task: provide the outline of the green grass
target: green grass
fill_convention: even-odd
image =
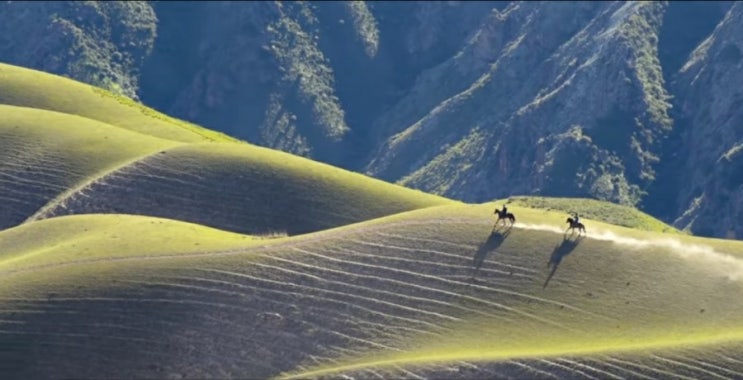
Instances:
[[[149,154],[155,151],[180,145],[180,143],[131,131],[85,117],[40,109],[0,104],[0,112],[3,116],[0,120],[0,132],[4,137],[0,142],[0,146],[3,152],[8,152],[25,145],[33,146],[35,152],[56,153],[65,156],[54,158],[59,161],[68,161],[79,171],[85,173],[98,173],[115,163]],[[28,165],[42,166],[43,162],[30,161]]]
[[[229,136],[169,117],[123,96],[117,95],[105,90],[56,75],[11,65],[0,63],[0,104],[4,104],[49,110],[81,116],[134,131],[166,139],[184,142],[217,141],[237,141]]]
[[[0,213],[0,228],[8,227],[23,221],[57,198],[64,198],[67,194],[110,172],[148,155],[176,146],[181,143],[145,135],[79,116],[40,109],[4,105],[0,104],[0,172],[3,178],[0,182],[4,212]]]
[[[561,211],[567,214],[576,212],[582,217],[594,219],[621,226],[642,230],[667,233],[684,233],[679,230],[643,212],[631,207],[598,200],[583,198],[563,198],[528,196],[515,196],[495,202],[500,205],[504,203],[538,209]]]
[[[114,214],[115,215],[89,215],[53,218],[9,229],[3,232],[3,248],[0,257],[0,266],[9,271],[32,266],[49,265],[57,265],[82,260],[110,259],[114,256],[121,258],[129,256],[146,254],[151,257],[177,255],[199,250],[200,245],[214,251],[225,251],[248,246],[265,240],[247,235],[237,234],[189,223],[152,217]]]

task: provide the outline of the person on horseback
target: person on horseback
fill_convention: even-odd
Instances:
[[[505,226],[508,220],[512,226],[515,222],[515,216],[511,213],[509,213],[506,204],[503,204],[503,205],[501,209],[496,208],[493,213],[498,215],[494,229],[502,220]]]
[[[579,221],[579,216],[577,212],[572,213],[574,214],[574,224],[577,225],[578,225]]]

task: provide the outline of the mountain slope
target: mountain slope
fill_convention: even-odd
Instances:
[[[259,144],[306,156],[346,168],[358,169],[371,147],[368,138],[373,121],[383,109],[408,88],[418,72],[448,58],[492,7],[503,7],[501,2],[449,3],[287,2],[223,3],[204,5],[162,2],[154,5],[162,27],[152,54],[143,69],[142,98],[147,102],[169,113]],[[447,24],[451,32],[440,29]]]
[[[676,171],[676,185],[680,190],[675,205],[679,216],[674,222],[678,227],[689,229],[700,234],[740,238],[743,234],[741,201],[743,197],[743,130],[741,126],[743,115],[740,110],[743,105],[743,93],[739,85],[743,79],[740,72],[743,65],[743,42],[740,38],[743,32],[743,4],[735,3],[715,29],[697,48],[690,56],[688,62],[681,68],[674,84],[678,92],[685,95],[677,100],[684,123],[684,129],[681,133],[683,144],[689,148],[687,152],[676,152],[680,170]]]
[[[187,224],[134,216],[78,215],[38,221],[0,232],[0,281],[4,345],[0,353],[5,373],[18,376],[171,377],[269,377],[294,374],[304,378],[321,375],[398,376],[487,374],[499,376],[562,374],[572,377],[655,376],[735,376],[740,373],[741,304],[732,301],[741,290],[741,243],[635,231],[587,220],[589,235],[581,240],[563,237],[561,225],[564,214],[513,207],[519,222],[509,230],[502,227],[491,234],[493,204],[433,207],[303,236],[261,241]],[[78,252],[91,251],[87,258]]]
[[[157,17],[149,3],[140,1],[114,2],[73,1],[67,2],[29,2],[7,1],[0,4],[0,61],[63,75],[110,90],[117,94],[137,98],[140,68],[153,48],[157,33]]]
[[[586,196],[634,205],[642,198],[642,191],[653,178],[653,166],[658,147],[653,144],[670,126],[659,64],[654,58],[662,3],[589,3],[572,4],[529,2],[514,4],[501,13],[494,13],[479,32],[457,56],[424,74],[410,99],[399,104],[421,104],[419,98],[437,96],[436,106],[390,110],[392,119],[388,124],[394,134],[380,148],[368,167],[369,173],[414,187],[467,200],[476,200],[488,195],[502,197],[512,193]],[[468,86],[450,95],[446,82],[435,78],[455,78],[458,72],[472,72],[472,63],[480,59],[493,64],[479,66],[479,75],[466,81]],[[418,144],[440,148],[420,154],[410,147]],[[405,114],[418,113],[412,126],[404,120]],[[488,57],[482,59],[483,45],[490,48]],[[513,30],[510,34],[498,33],[500,29]]]

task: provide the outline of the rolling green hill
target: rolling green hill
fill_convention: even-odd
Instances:
[[[296,237],[260,240],[185,223],[138,216],[74,215],[33,222],[0,232],[0,321],[3,325],[0,358],[6,374],[23,376],[226,377],[301,377],[356,375],[362,377],[428,377],[515,376],[537,378],[561,375],[571,377],[736,377],[743,371],[735,349],[740,345],[743,305],[735,301],[741,290],[741,243],[626,229],[586,219],[590,234],[582,240],[562,235],[562,214],[513,206],[519,220],[513,228],[493,230],[492,204],[433,207]]]
[[[9,227],[24,221],[76,213],[119,213],[158,216],[203,224],[233,231],[257,234],[310,232],[428,206],[446,204],[452,201],[281,152],[223,138],[208,130],[169,118],[128,100],[119,101],[90,86],[52,75],[3,64],[0,68],[0,159],[0,174],[5,179],[1,184],[8,210],[0,215],[0,227]]]
[[[172,141],[152,137],[79,116],[41,109],[4,105],[0,103],[0,192],[3,202],[3,211],[0,215],[0,228],[6,228],[22,222],[48,203],[74,189],[107,172],[145,156],[179,144]]]
[[[68,214],[110,212],[158,216],[194,222],[233,231],[252,233],[286,232],[292,235],[325,229],[418,208],[449,203],[446,199],[412,190],[281,152],[244,144],[221,144],[208,143],[181,146],[144,158],[133,164],[110,173],[36,215],[35,219]]]

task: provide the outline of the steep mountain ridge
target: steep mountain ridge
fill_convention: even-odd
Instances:
[[[678,179],[677,209],[685,211],[673,222],[684,228],[689,228],[701,234],[743,238],[743,189],[743,90],[740,85],[743,80],[743,4],[735,2],[711,35],[700,44],[680,71],[674,85],[681,96],[678,103],[685,125],[682,135],[683,143],[689,149],[679,157],[681,164]]]
[[[643,36],[652,37],[653,29],[636,32],[637,24],[655,22],[652,17],[660,11],[661,3],[583,3],[583,9],[560,3],[522,3],[493,18],[492,22],[511,22],[523,28],[510,39],[500,43],[506,48],[494,54],[492,66],[466,90],[442,102],[431,112],[400,134],[392,137],[375,157],[383,164],[372,161],[371,173],[392,180],[402,179],[402,183],[472,201],[488,193],[500,196],[515,193],[577,194],[594,196],[627,204],[635,204],[640,196],[640,178],[652,175],[651,158],[645,158],[647,147],[640,142],[639,133],[655,134],[667,121],[661,93],[652,93],[654,83],[644,83],[645,77],[659,69],[650,62],[638,62],[643,49],[653,49]],[[473,45],[496,46],[502,35],[494,27],[481,29]],[[405,141],[441,148],[428,150],[414,160],[408,157],[418,152],[407,147]],[[440,85],[440,81],[429,81],[410,94],[431,94],[430,87]],[[396,171],[385,168],[385,161],[395,160],[396,155],[404,156],[397,160],[402,167]],[[472,48],[470,54],[482,53],[482,49]],[[472,62],[474,58],[463,58],[462,62]],[[462,164],[469,166],[466,172],[461,170]],[[509,183],[508,187],[496,185],[503,182]],[[646,17],[635,22],[633,17]],[[616,67],[623,69],[617,76]],[[395,110],[394,115],[405,114]]]

